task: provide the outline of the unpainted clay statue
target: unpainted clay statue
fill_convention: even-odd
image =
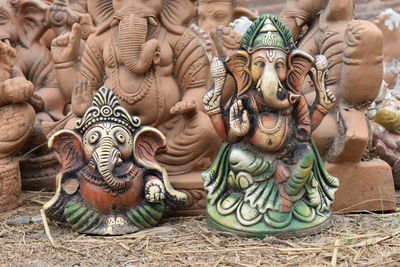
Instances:
[[[244,7],[246,1],[242,0],[199,0],[197,8],[197,17],[199,28],[192,26],[194,31],[201,37],[207,45],[205,50],[212,55],[222,57],[226,56],[236,51],[240,45],[241,38],[243,34],[241,34],[235,31],[228,27],[233,21],[242,17],[247,18],[247,20],[256,20],[256,15],[251,11]],[[205,35],[200,34],[204,30]]]
[[[123,107],[140,118],[143,124],[156,127],[167,137],[167,147],[159,151],[156,158],[169,173],[173,185],[179,189],[202,190],[200,172],[208,167],[217,153],[221,142],[204,110],[201,100],[210,83],[209,62],[199,41],[186,26],[195,14],[195,6],[193,1],[152,0],[148,1],[140,0],[130,1],[126,0],[116,1],[88,1],[88,9],[98,26],[97,31],[88,38],[81,61],[75,51],[79,44],[79,25],[73,25],[71,33],[60,36],[53,41],[52,53],[63,90],[72,98],[72,110],[77,117],[81,117],[87,109],[95,91],[103,84],[114,91]],[[88,80],[89,86],[79,91],[73,89],[75,84],[82,80]]]
[[[396,188],[400,190],[400,52],[398,48],[400,40],[400,15],[391,9],[387,9],[380,14],[373,23],[382,31],[384,40],[384,81],[382,85],[380,93],[368,110],[369,117],[375,121],[370,124],[373,132],[373,144],[375,148],[375,152],[392,167],[393,178]]]
[[[377,159],[367,160],[368,147],[372,138],[372,133],[369,129],[369,122],[365,114],[366,110],[378,94],[383,75],[383,41],[382,32],[373,24],[367,21],[353,19],[353,0],[348,0],[288,0],[285,10],[281,13],[280,18],[287,25],[300,49],[312,55],[322,54],[328,59],[328,69],[327,86],[338,98],[336,105],[323,120],[312,136],[321,155],[328,162],[327,167],[328,171],[341,179],[341,187],[337,193],[337,200],[334,205],[334,209],[343,211],[372,210],[391,210],[395,208],[395,198],[390,167],[384,161]],[[309,103],[315,100],[314,85],[308,78],[305,83],[304,92]]]
[[[387,9],[380,14],[373,22],[383,33],[383,44],[384,66],[384,80],[387,84],[387,89],[395,89],[400,90],[400,50],[398,49],[398,45],[400,42],[400,14],[391,9]]]
[[[28,80],[34,84],[34,93],[28,102],[34,107],[36,114],[35,122],[28,141],[21,151],[24,156],[20,159],[21,163],[21,172],[24,188],[33,189],[54,188],[54,180],[58,169],[56,156],[43,146],[47,141],[46,134],[48,129],[64,118],[67,113],[67,101],[59,87],[53,62],[48,48],[41,42],[41,38],[48,29],[62,30],[70,24],[76,21],[74,16],[63,17],[57,1],[51,6],[39,0],[0,0],[1,23],[0,28],[0,38],[9,43],[16,51],[16,60],[12,74]]]
[[[12,72],[16,59],[16,51],[7,43],[3,39],[0,43],[0,212],[15,208],[18,204],[18,200],[21,190],[21,179],[20,175],[19,162],[15,155],[28,139],[35,117],[35,112],[31,105],[27,103],[34,93],[34,87],[32,83],[21,77],[14,77]]]
[[[392,168],[393,177],[396,188],[400,188],[400,90],[396,89],[387,89],[387,83],[384,81],[380,94],[369,108],[367,113],[370,119],[375,121],[370,123],[373,134],[373,145],[375,149],[375,153],[382,159],[386,161]]]
[[[328,112],[334,105],[335,97],[331,91],[325,87],[325,80],[328,64],[324,56],[313,57],[295,47],[291,32],[277,17],[266,14],[259,17],[249,28],[242,39],[240,50],[223,60],[217,58],[213,60],[211,69],[215,84],[203,98],[204,104],[216,130],[225,141],[214,163],[203,175],[207,201],[206,209],[209,226],[218,230],[232,232],[243,236],[263,238],[267,235],[302,235],[318,232],[329,224],[332,212],[331,208],[338,185],[338,180],[327,172],[317,150],[310,139],[310,135]],[[308,74],[312,79],[317,96],[315,102],[309,106],[302,94],[302,82]],[[228,105],[222,105],[221,99],[227,74],[233,75],[236,87]]]
[[[44,207],[45,212],[50,218],[70,224],[74,230],[83,233],[106,235],[117,235],[129,233],[154,225],[160,221],[167,206],[174,207],[186,201],[186,195],[173,189],[169,182],[167,172],[155,159],[155,154],[158,149],[166,145],[165,136],[158,130],[151,127],[142,126],[139,118],[131,115],[120,105],[117,98],[110,89],[103,87],[97,91],[92,104],[81,119],[77,121],[74,130],[62,130],[53,135],[49,140],[49,146],[58,153],[62,167],[59,177],[56,195]]]

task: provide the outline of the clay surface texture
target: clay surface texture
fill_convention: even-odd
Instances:
[[[206,212],[209,225],[213,228],[250,237],[263,237],[267,235],[301,235],[315,233],[329,224],[334,196],[339,184],[338,180],[327,172],[317,150],[310,138],[313,131],[333,106],[336,100],[334,95],[326,86],[325,81],[328,63],[325,57],[320,55],[314,57],[296,48],[290,30],[275,16],[266,14],[259,17],[249,28],[242,39],[240,49],[224,59],[214,58],[211,68],[214,84],[203,99],[206,110],[211,119],[216,130],[225,141],[211,167],[203,173],[204,184],[207,200]],[[316,99],[312,105],[308,105],[302,93],[302,82],[309,76],[315,87]],[[234,93],[226,106],[221,104],[222,94],[227,75],[233,76],[235,83]]]

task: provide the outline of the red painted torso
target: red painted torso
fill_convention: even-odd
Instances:
[[[90,207],[99,212],[104,213],[110,213],[116,210],[123,212],[124,211],[137,206],[140,202],[142,198],[143,186],[143,170],[139,170],[139,171],[133,178],[130,186],[127,190],[120,194],[113,194],[110,192],[105,191],[103,186],[92,183],[83,177],[79,177],[80,185],[80,191],[84,202]]]
[[[275,152],[281,150],[285,145],[290,134],[289,134],[292,130],[290,126],[291,122],[291,117],[286,112],[276,113],[270,113],[265,112],[258,114],[255,121],[254,130],[252,134],[249,139],[256,147],[265,152]]]

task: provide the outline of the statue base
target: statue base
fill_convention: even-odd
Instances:
[[[173,176],[169,174],[169,179],[171,184],[173,188],[179,191],[183,192],[187,194],[187,199],[186,203],[182,206],[173,211],[171,215],[180,216],[189,216],[204,215],[206,206],[206,198],[205,194],[203,181],[201,177],[202,171],[195,171],[187,174],[177,175]]]
[[[12,159],[8,164],[4,165],[0,165],[0,212],[11,210],[17,207],[19,203],[18,201],[20,196],[21,190],[21,181],[18,162],[16,159]]]
[[[60,165],[54,152],[53,152],[46,155],[29,158],[24,159],[20,161],[21,176],[22,184],[22,190],[41,191],[39,190],[54,191],[56,188],[56,177],[60,169]]]
[[[324,229],[328,227],[332,224],[332,219],[330,215],[328,218],[322,217],[319,218],[319,224],[311,227],[305,223],[296,225],[296,227],[292,229],[284,229],[280,231],[274,228],[269,228],[264,225],[266,224],[259,224],[254,227],[253,231],[249,231],[246,227],[238,228],[230,228],[223,225],[214,220],[210,214],[206,214],[207,222],[209,228],[214,229],[220,232],[225,232],[232,233],[239,236],[250,238],[259,238],[263,239],[267,236],[274,236],[282,238],[293,237],[301,237],[310,235],[314,235],[320,233]],[[233,216],[230,217],[228,216],[225,221],[229,221],[233,219]],[[299,227],[301,229],[295,229]],[[234,226],[238,226],[237,224]],[[210,212],[213,213],[213,211]]]
[[[370,211],[392,211],[396,209],[396,202],[394,185],[391,168],[386,162],[378,159],[356,163],[326,163],[326,168],[330,174],[339,178],[340,184],[339,188],[335,196],[335,201],[333,205],[333,211],[343,213]]]

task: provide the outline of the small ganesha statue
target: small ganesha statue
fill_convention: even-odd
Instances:
[[[312,132],[333,106],[336,99],[332,92],[324,86],[328,63],[324,56],[313,57],[295,48],[290,31],[279,19],[267,13],[259,17],[248,29],[243,37],[240,48],[237,52],[223,59],[214,58],[211,65],[214,84],[204,97],[203,102],[216,130],[225,141],[217,157],[210,168],[202,174],[207,198],[206,212],[209,226],[218,230],[232,232],[243,236],[263,238],[267,235],[300,235],[316,233],[329,224],[332,212],[331,207],[339,184],[338,179],[328,174],[318,153],[310,138]],[[302,82],[309,75],[316,89],[316,99],[310,107],[301,92]],[[226,104],[221,103],[221,97],[228,74],[234,77],[236,87],[232,96]]]
[[[77,121],[74,130],[60,130],[49,139],[49,146],[55,150],[61,163],[61,170],[57,178],[57,190],[55,195],[44,207],[47,216],[55,220],[69,223],[75,231],[85,233],[103,235],[117,235],[129,233],[154,225],[159,222],[167,207],[173,207],[182,204],[186,201],[186,195],[173,189],[169,182],[166,170],[159,165],[154,157],[158,149],[166,145],[165,136],[158,130],[151,127],[140,126],[140,119],[135,116],[131,116],[121,105],[110,89],[103,87],[96,93],[91,107],[87,110],[82,119]]]

